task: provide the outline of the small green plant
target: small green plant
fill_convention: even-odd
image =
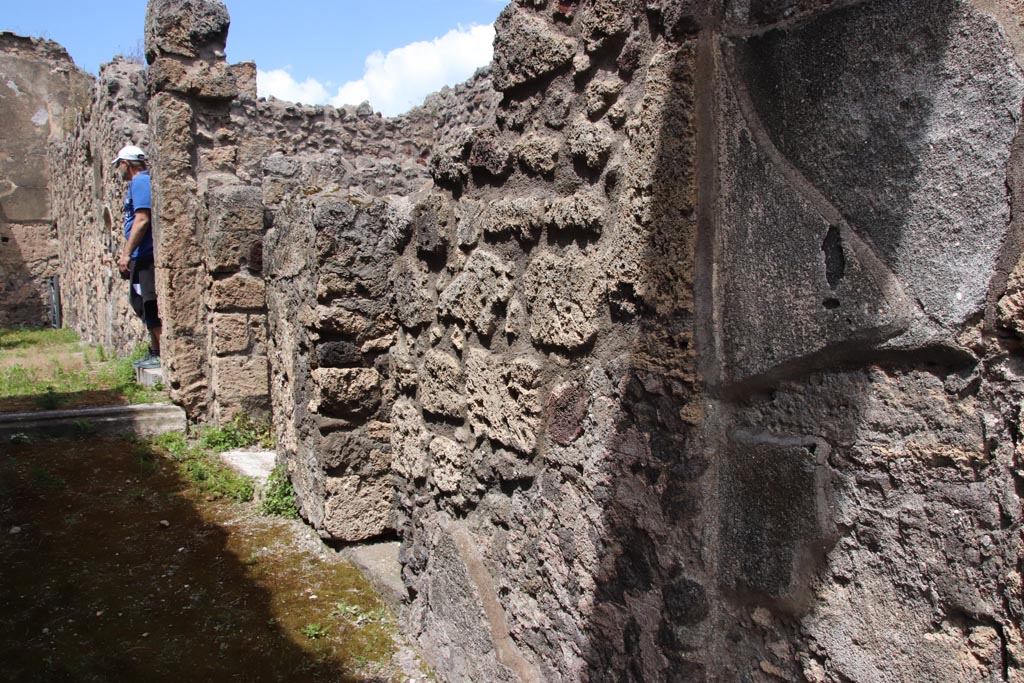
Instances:
[[[87,436],[94,435],[98,430],[97,424],[90,420],[82,418],[74,420],[73,424],[75,432],[83,436]]]
[[[259,513],[270,516],[276,516],[294,519],[298,517],[295,492],[285,467],[277,466],[269,475],[264,493],[259,505]]]
[[[203,446],[201,438],[198,442],[189,442],[185,435],[180,433],[168,433],[152,438],[147,447],[161,449],[176,463],[180,471],[199,489],[211,495],[233,499],[240,502],[251,501],[255,492],[252,480],[236,473],[221,462],[213,451]]]
[[[31,443],[31,439],[29,435],[25,433],[20,432],[11,434],[10,441],[13,445],[25,445]]]
[[[256,446],[264,448],[273,448],[272,428],[269,424],[256,422],[244,415],[237,415],[231,423],[216,427],[206,427],[201,429],[199,433],[199,446],[216,453],[237,449]]]
[[[54,474],[44,467],[33,465],[30,472],[31,478],[34,484],[43,488],[55,490],[61,490],[67,488],[67,482],[62,478]]]
[[[53,386],[47,386],[43,394],[39,395],[36,400],[38,405],[45,410],[53,410],[59,407],[63,401],[63,397],[55,391]]]
[[[97,360],[101,363],[107,361],[107,354],[105,349],[101,344],[96,347]]]
[[[319,623],[308,623],[300,629],[300,632],[310,640],[314,640],[323,638],[327,636],[330,630]]]

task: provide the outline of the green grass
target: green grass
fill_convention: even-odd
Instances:
[[[231,423],[220,427],[208,426],[198,428],[191,439],[182,433],[168,433],[150,439],[149,445],[164,452],[170,459],[177,463],[179,469],[199,490],[214,496],[233,499],[240,502],[252,500],[255,491],[252,480],[238,474],[225,465],[217,456],[220,452],[255,446],[273,448],[273,439],[270,425],[255,422],[241,415]]]
[[[0,328],[0,351],[12,349],[46,346],[51,346],[63,344],[74,344],[79,342],[79,336],[72,330],[67,328],[57,329],[26,329],[20,328],[8,329]]]
[[[262,514],[270,516],[277,516],[294,519],[298,517],[295,492],[286,469],[282,466],[278,466],[269,475],[265,491],[259,506],[259,510]]]
[[[75,332],[69,329],[0,329],[0,406],[0,410],[58,409],[93,404],[126,403],[148,403],[166,400],[164,392],[145,389],[137,384],[131,362],[144,355],[146,347],[142,345],[126,358],[114,358],[102,347],[82,343]]]

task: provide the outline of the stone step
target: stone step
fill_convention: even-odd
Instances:
[[[23,434],[30,438],[58,438],[72,436],[124,437],[129,435],[144,436],[156,435],[174,431],[184,431],[186,427],[186,415],[180,407],[168,404],[144,404],[137,405],[19,413],[0,413],[0,444],[8,443],[15,434]]]
[[[136,368],[136,380],[138,384],[148,388],[152,388],[159,384],[163,385],[164,381],[164,377],[162,368]]]

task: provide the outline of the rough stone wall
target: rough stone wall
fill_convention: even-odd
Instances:
[[[1018,0],[516,0],[500,15],[491,73],[399,119],[381,119],[366,108],[334,109],[255,100],[252,65],[226,65],[227,10],[218,1],[153,0],[147,16],[151,135],[159,221],[160,285],[168,315],[165,365],[174,394],[195,419],[270,408],[305,517],[326,537],[351,542],[398,530],[410,602],[403,621],[449,681],[1023,681],[1020,408],[1024,400],[1021,187],[1022,19]],[[489,82],[502,98],[493,111]]]
[[[1015,52],[1021,14],[1011,2],[699,2],[608,0],[552,3],[524,0],[511,4],[498,20],[493,80],[504,95],[496,121],[431,159],[436,186],[413,209],[411,241],[396,264],[393,437],[405,576],[412,600],[406,621],[448,681],[762,681],[1021,680],[1021,467],[1018,453],[1020,268],[1005,282],[1019,251],[1019,129],[1024,82]]]
[[[433,96],[422,107],[395,119],[380,119],[367,109],[312,110],[312,120],[333,116],[347,122],[341,149],[296,159],[279,148],[263,161],[263,198],[271,226],[265,241],[265,270],[270,317],[271,385],[279,450],[288,465],[304,517],[326,537],[343,542],[359,541],[394,533],[390,437],[390,416],[395,390],[389,359],[397,327],[394,304],[395,261],[409,238],[412,199],[430,184],[426,159],[433,144],[442,137],[462,134],[492,117],[496,100],[485,72],[468,83]],[[310,138],[322,144],[322,136]]]
[[[0,119],[3,123],[3,134],[0,138],[0,326],[42,326],[50,323],[49,292],[45,278],[58,274],[58,242],[48,189],[51,176],[47,153],[49,143],[60,138],[73,126],[77,114],[87,103],[91,77],[77,68],[65,50],[54,42],[17,36],[7,32],[0,32]]]
[[[145,69],[142,65],[118,58],[102,66],[98,80],[93,84],[89,103],[76,113],[76,125],[63,137],[49,146],[50,165],[54,169],[49,188],[57,230],[64,325],[75,330],[86,340],[119,352],[127,352],[146,339],[144,327],[129,307],[127,283],[121,279],[117,267],[117,259],[123,246],[123,204],[126,185],[109,163],[125,144],[136,144],[148,148]]]
[[[337,186],[339,180],[379,194],[391,186],[406,193],[425,181],[425,159],[441,125],[440,113],[455,109],[446,102],[455,98],[463,108],[473,108],[471,100],[447,93],[436,95],[429,105],[398,119],[383,119],[366,107],[334,108],[255,99],[255,65],[227,65],[223,56],[229,21],[226,8],[218,2],[191,4],[169,0],[150,3],[147,10],[147,58],[151,65],[150,117],[153,125],[155,194],[158,219],[158,280],[163,310],[167,310],[165,368],[173,396],[196,419],[227,420],[239,412],[267,411],[270,407],[266,289],[263,279],[264,236],[274,219],[272,208],[282,197],[272,195],[284,186],[308,196]],[[285,155],[299,165],[322,154],[326,160],[312,166],[318,175],[264,185],[264,174],[292,174],[288,163],[274,165],[274,159]]]

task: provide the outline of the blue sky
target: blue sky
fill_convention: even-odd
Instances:
[[[419,90],[429,86],[431,91],[463,80],[488,61],[490,35],[485,32],[506,4],[506,0],[422,0],[334,1],[226,0],[232,21],[226,51],[231,62],[254,60],[260,72],[260,93],[310,103],[343,103],[344,99],[362,98],[391,115],[423,98]],[[95,74],[100,64],[118,53],[134,53],[142,38],[146,2],[140,0],[3,0],[0,29],[49,38],[63,44],[80,67]]]

